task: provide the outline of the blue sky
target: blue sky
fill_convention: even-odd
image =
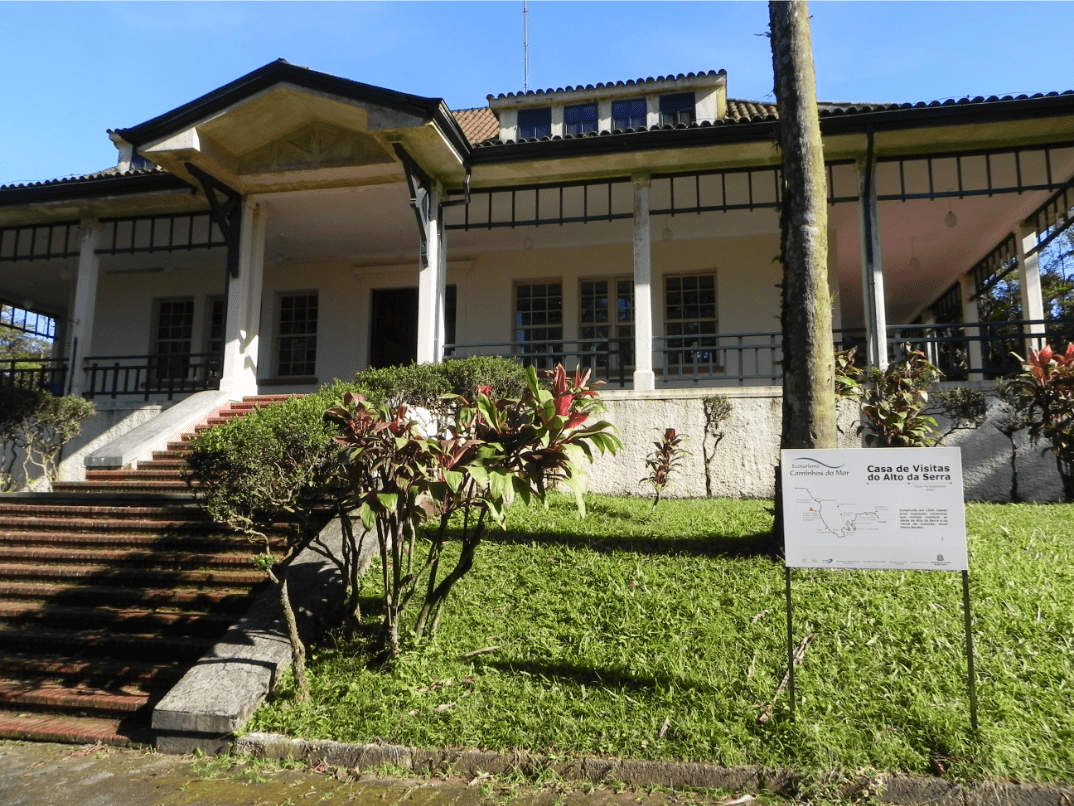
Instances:
[[[522,0],[488,2],[127,2],[109,3],[0,2],[0,184],[42,180],[101,169],[116,162],[106,129],[129,127],[178,106],[277,58],[353,79],[406,92],[444,98],[453,109],[484,105],[486,95],[523,89]],[[952,97],[1074,89],[1074,62],[1068,57],[1074,10],[1073,2],[838,2],[815,0],[811,5],[818,93],[823,100],[919,101]],[[530,87],[534,89],[726,68],[731,97],[771,101],[771,59],[766,36],[766,2],[559,2],[536,0],[530,3]]]

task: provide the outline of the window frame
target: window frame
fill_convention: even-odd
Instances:
[[[595,101],[579,104],[565,105],[563,109],[564,124],[564,136],[580,136],[599,131],[599,104]],[[580,116],[578,121],[569,121],[572,112],[577,112]],[[575,131],[571,129],[577,127]]]
[[[316,288],[305,290],[281,291],[276,293],[275,306],[275,324],[273,334],[273,366],[275,378],[291,380],[316,377],[318,339],[320,315],[319,292]],[[295,299],[300,297],[311,297],[316,301],[315,314],[312,332],[294,333],[284,333],[284,300]],[[289,357],[296,348],[288,343],[285,347],[285,341],[297,341],[304,339],[311,340],[313,345],[307,345],[303,348],[308,355],[301,361]],[[297,372],[293,369],[297,365],[300,369],[308,371]],[[284,355],[288,356],[288,362],[284,362]],[[312,360],[308,357],[312,350]]]
[[[527,363],[538,369],[551,369],[555,364],[563,362],[564,316],[564,287],[562,278],[543,278],[535,280],[515,280],[512,296],[512,339],[515,354],[530,359]],[[522,288],[545,289],[549,287],[558,287],[558,294],[554,295],[545,292],[539,295],[531,293],[528,298],[549,300],[558,298],[558,309],[546,304],[541,311],[521,311]],[[558,321],[532,322],[526,323],[521,319],[525,315],[541,314],[553,313],[558,317]],[[532,331],[559,331],[554,335],[546,332],[542,338],[527,338]]]
[[[531,107],[517,110],[517,118],[518,140],[538,140],[552,136],[552,106],[545,107]],[[523,123],[523,116],[536,116],[541,115],[541,121]],[[544,117],[548,117],[545,123]],[[528,134],[525,132],[533,132]]]
[[[598,374],[608,375],[615,371],[620,373],[631,372],[635,368],[634,347],[636,320],[636,299],[633,275],[613,275],[609,276],[579,278],[578,331],[581,350]],[[607,283],[604,293],[607,303],[604,309],[608,314],[602,323],[598,318],[586,322],[587,300],[601,293],[595,289],[586,289],[587,285]],[[623,301],[627,301],[626,309],[631,313],[629,319],[613,318],[612,311],[621,311]],[[594,331],[606,328],[607,332],[602,335]],[[629,290],[624,294],[621,289],[624,283]]]
[[[611,106],[612,131],[616,130],[625,131],[629,129],[637,129],[647,126],[647,99],[643,96],[638,97],[621,99],[613,99]],[[636,115],[628,114],[631,110],[627,108],[627,115],[616,115],[616,108],[621,105],[628,104],[637,104],[641,103],[642,111],[640,118]],[[619,121],[625,121],[626,125],[622,125]],[[636,124],[635,121],[640,119],[641,122]]]
[[[696,120],[696,96],[693,91],[662,94],[658,98],[660,125],[692,125]],[[689,118],[683,121],[682,114],[689,112]],[[689,104],[684,103],[689,98]]]
[[[718,274],[715,268],[703,271],[665,274],[663,278],[664,304],[665,364],[668,374],[719,373],[725,371],[719,360],[719,311]],[[703,288],[698,284],[692,289],[682,288],[681,281],[700,281],[708,278],[712,280],[711,291],[712,297],[711,304],[702,299]],[[683,299],[673,300],[674,291],[670,286],[672,282],[679,282],[680,286],[676,292],[680,295],[691,291],[697,295],[697,299],[691,303]],[[711,316],[701,315],[709,304],[713,312]],[[680,316],[672,317],[673,307],[679,307]],[[695,308],[694,315],[687,315],[687,307]]]

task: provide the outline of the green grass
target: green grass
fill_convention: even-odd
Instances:
[[[334,646],[315,650],[311,666],[313,700],[303,707],[292,704],[287,687],[257,713],[249,729],[358,742],[381,740],[417,746],[523,748],[555,756],[594,755],[793,767],[801,771],[882,770],[945,774],[949,777],[1070,782],[1074,771],[1074,506],[969,505],[968,514],[981,733],[969,731],[960,577],[955,573],[806,570],[793,572],[796,640],[817,633],[797,674],[798,706],[793,720],[781,695],[767,724],[757,722],[785,672],[784,566],[764,551],[772,520],[767,501],[665,500],[651,518],[648,500],[589,497],[587,519],[578,521],[571,500],[555,498],[548,509],[515,507],[509,513],[509,532],[495,534],[479,548],[476,567],[456,588],[440,632],[433,644],[412,649],[390,674],[370,670],[360,642],[334,636]],[[492,646],[499,649],[467,658],[462,654]]]

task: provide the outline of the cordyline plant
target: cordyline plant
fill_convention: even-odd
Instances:
[[[929,361],[921,351],[908,349],[908,344],[903,356],[883,371],[873,368],[862,370],[854,365],[854,349],[836,353],[836,392],[839,397],[858,398],[860,405],[861,413],[869,432],[865,436],[866,446],[871,447],[927,447],[935,445],[939,436],[936,419],[922,412],[929,403],[929,388],[943,377],[943,373]]]
[[[434,436],[425,434],[406,405],[390,409],[369,404],[360,394],[348,394],[342,406],[332,408],[324,415],[341,429],[336,441],[347,448],[347,492],[341,504],[345,534],[357,534],[350,517],[356,512],[366,532],[375,537],[380,551],[384,609],[380,653],[383,662],[391,662],[401,653],[400,618],[403,611],[418,595],[422,601],[411,634],[416,641],[433,636],[438,628],[446,600],[453,586],[472,568],[476,549],[490,524],[505,526],[505,508],[516,496],[526,502],[543,500],[552,483],[572,480],[574,458],[581,452],[592,462],[595,450],[615,453],[621,444],[606,421],[589,423],[589,417],[601,408],[595,385],[588,385],[589,373],[569,376],[560,364],[549,373],[550,389],[543,386],[532,368],[527,369],[527,388],[519,399],[492,399],[486,387],[480,387],[473,401],[455,396],[454,416]],[[460,546],[459,557],[447,571],[440,565],[448,539],[456,537]],[[461,530],[448,530],[453,514],[462,513]],[[434,528],[418,530],[426,522]]]
[[[1023,373],[1003,384],[1000,389],[1001,396],[1015,411],[1021,422],[1028,426],[1030,439],[1035,443],[1043,439],[1050,443],[1063,484],[1064,500],[1074,502],[1074,343],[1068,345],[1065,352],[1056,352],[1048,345],[1038,351],[1030,350],[1025,358],[1015,355],[1023,367]]]
[[[682,445],[683,437],[675,432],[675,428],[667,428],[661,438],[653,443],[654,449],[646,459],[646,465],[650,474],[641,480],[650,484],[654,491],[654,498],[651,513],[655,511],[664,490],[669,485],[671,476],[681,463],[684,456],[688,455]]]

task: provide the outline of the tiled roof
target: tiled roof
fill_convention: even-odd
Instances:
[[[766,120],[774,120],[778,118],[777,110],[775,105],[761,102],[745,100],[727,99],[726,120],[730,122],[754,122]]]
[[[496,137],[499,131],[497,118],[489,107],[481,107],[472,109],[456,110],[452,112],[468,140],[472,144],[477,144]]]
[[[572,86],[554,89],[531,90],[495,95],[487,95],[488,100],[501,99],[518,99],[549,94],[580,91],[599,90],[617,87],[632,86],[702,77],[717,77],[726,74],[726,70],[710,70],[705,72],[682,74],[643,78],[625,81],[603,82],[595,84]]]
[[[97,179],[115,177],[125,177],[167,173],[156,165],[150,168],[122,172],[115,166],[103,170],[81,175],[73,175],[65,177],[34,182],[16,183],[0,185],[0,190],[8,190],[18,188],[37,188],[81,182]]]

